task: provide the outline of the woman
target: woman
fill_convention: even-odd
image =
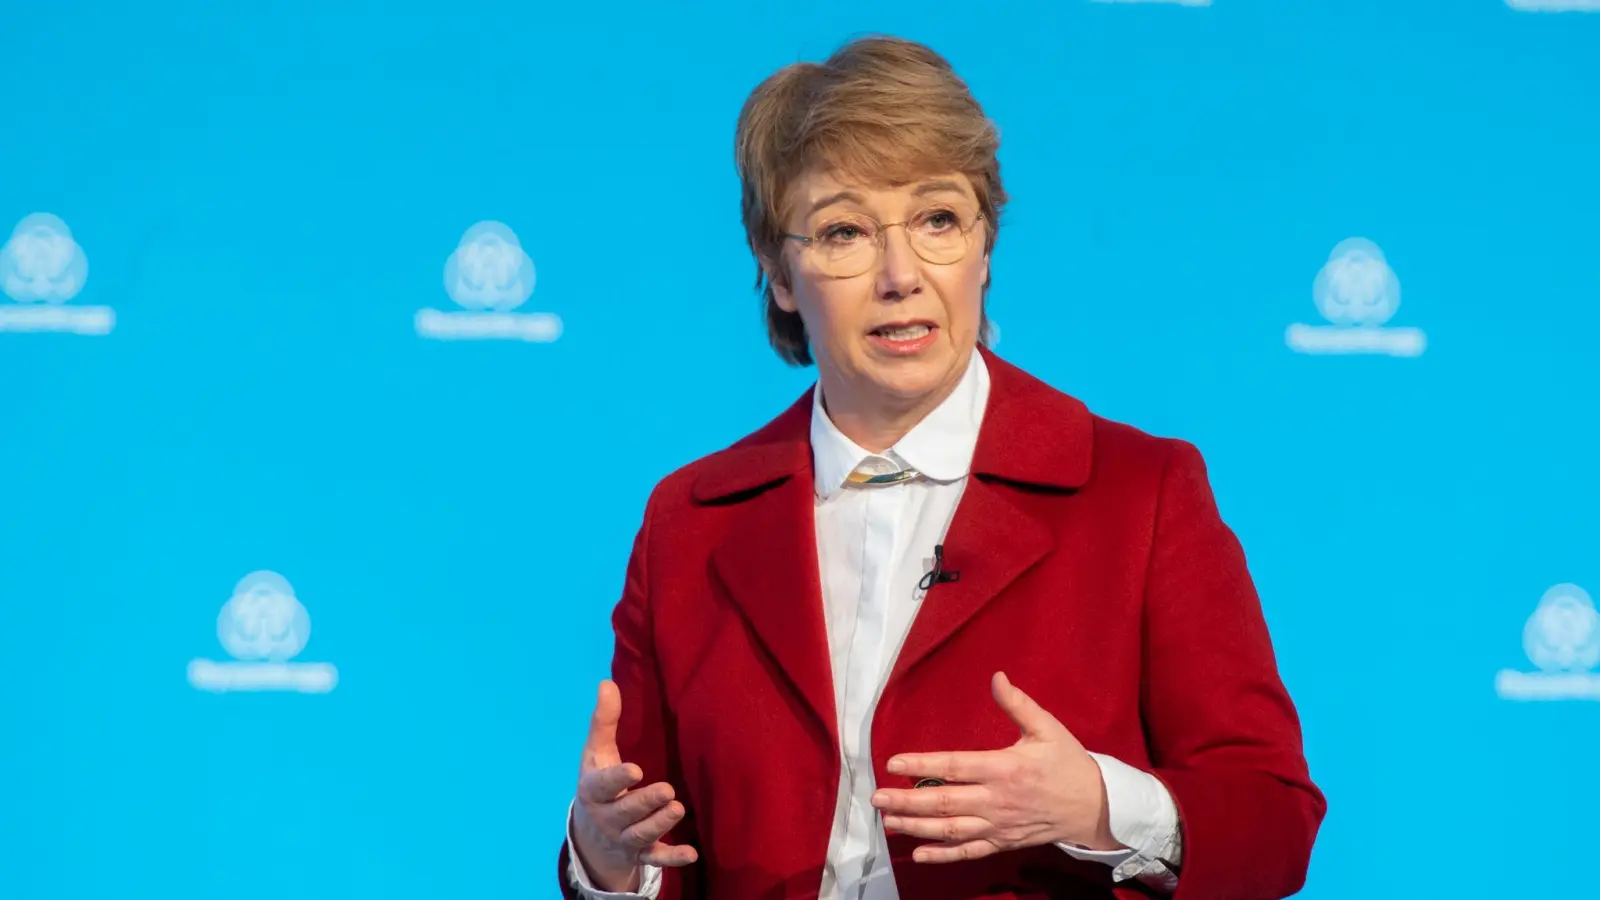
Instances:
[[[1194,447],[1106,421],[982,347],[990,259],[1004,202],[995,129],[947,62],[923,46],[886,38],[850,43],[824,63],[787,66],[762,83],[747,100],[735,136],[747,237],[760,267],[770,342],[786,361],[818,366],[818,386],[760,431],[665,478],[651,495],[615,616],[614,680],[600,686],[560,870],[567,896],[694,898],[907,898],[1176,896],[1236,900],[1283,897],[1299,889],[1326,804],[1307,774],[1295,710],[1278,677],[1269,638],[1238,542],[1219,517]]]

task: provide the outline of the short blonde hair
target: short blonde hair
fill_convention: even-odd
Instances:
[[[874,184],[902,185],[936,174],[961,172],[971,181],[987,224],[985,254],[993,250],[1005,197],[998,164],[999,132],[948,62],[925,45],[890,37],[868,37],[847,43],[822,63],[795,63],[778,70],[754,89],[743,106],[736,129],[735,158],[742,185],[742,216],[748,243],[758,262],[766,261],[781,284],[788,276],[781,263],[787,212],[783,205],[793,182],[810,169],[823,169]],[[801,317],[778,308],[765,267],[758,265],[756,288],[762,291],[769,340],[782,359],[796,366],[813,362]],[[989,328],[986,316],[980,334],[987,336]]]

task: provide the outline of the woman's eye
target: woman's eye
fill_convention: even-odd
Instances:
[[[859,240],[865,236],[866,232],[862,227],[852,223],[843,223],[826,228],[823,233],[823,240],[832,243],[849,243]]]

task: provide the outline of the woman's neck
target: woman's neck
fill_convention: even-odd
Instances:
[[[868,452],[881,454],[897,443],[954,392],[959,378],[936,390],[907,402],[901,398],[869,397],[840,386],[829,384],[830,379],[824,377],[818,380],[823,394],[823,406],[831,422],[843,435]]]

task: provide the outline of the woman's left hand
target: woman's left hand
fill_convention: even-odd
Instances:
[[[916,861],[934,863],[978,859],[1000,851],[1064,842],[1092,850],[1113,850],[1123,848],[1111,834],[1105,788],[1098,764],[1065,726],[1001,674],[997,672],[991,681],[995,701],[1023,733],[1017,743],[1003,750],[899,754],[888,761],[889,772],[915,778],[940,779],[945,785],[905,790],[880,788],[871,799],[884,816],[883,824],[888,830],[942,842],[918,847],[913,854]]]

